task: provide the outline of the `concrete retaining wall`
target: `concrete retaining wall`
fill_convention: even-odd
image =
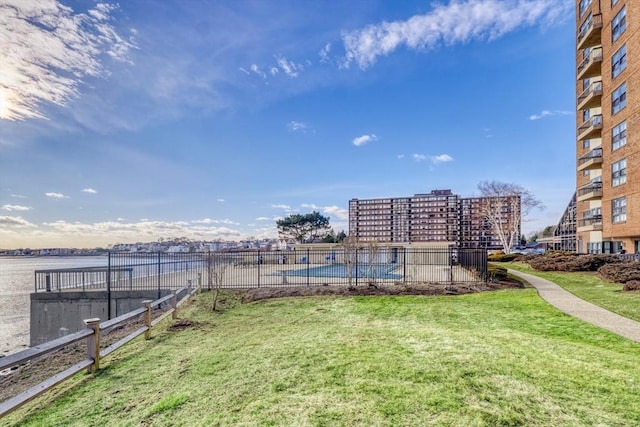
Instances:
[[[34,346],[63,336],[86,328],[83,319],[98,318],[102,321],[108,320],[107,311],[108,304],[106,291],[95,291],[91,292],[69,292],[31,293],[30,322],[30,346]],[[111,319],[141,307],[144,300],[154,300],[158,298],[158,290],[151,291],[111,291]],[[170,290],[162,290],[160,297],[170,294]]]

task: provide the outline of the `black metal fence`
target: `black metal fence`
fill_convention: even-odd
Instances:
[[[447,247],[437,248],[339,248],[333,249],[309,249],[289,251],[259,251],[176,253],[108,253],[107,266],[71,269],[39,270],[35,272],[35,292],[54,292],[76,290],[107,290],[111,291],[175,289],[190,283],[195,287],[216,288],[290,287],[299,286],[338,285],[356,286],[375,283],[474,283],[486,281],[487,275],[487,255],[485,250]]]

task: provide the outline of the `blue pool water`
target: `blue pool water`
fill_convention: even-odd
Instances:
[[[323,266],[287,271],[286,276],[306,277],[308,273],[309,277],[319,277],[348,278],[346,264],[332,264]],[[375,265],[360,264],[355,266],[351,276],[354,278],[367,278],[390,279],[402,279],[402,275],[391,273],[398,266],[385,264]]]

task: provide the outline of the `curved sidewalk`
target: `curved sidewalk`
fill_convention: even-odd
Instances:
[[[552,282],[542,278],[529,274],[509,269],[508,272],[524,279],[537,289],[540,296],[552,305],[565,313],[602,328],[624,337],[640,343],[640,322],[633,320],[611,312],[603,308],[581,299]]]

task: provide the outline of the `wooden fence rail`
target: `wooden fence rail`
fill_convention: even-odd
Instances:
[[[100,323],[99,319],[85,319],[87,328],[77,332],[5,357],[0,358],[0,371],[23,365],[42,356],[52,353],[62,348],[83,340],[87,340],[87,358],[19,394],[12,397],[0,403],[0,418],[81,371],[86,368],[89,373],[93,373],[100,369],[100,360],[115,351],[140,335],[145,334],[146,339],[150,338],[151,328],[156,325],[170,315],[175,319],[178,307],[191,299],[198,289],[192,287],[190,280],[188,285],[176,290],[164,297],[154,301],[148,300],[143,302],[143,307],[132,311],[107,321]],[[102,349],[100,347],[101,336],[105,336],[124,323],[139,316],[144,316],[144,325],[120,340]],[[156,319],[152,319],[152,310],[171,300],[171,308]],[[178,301],[178,295],[185,292],[185,296]]]

